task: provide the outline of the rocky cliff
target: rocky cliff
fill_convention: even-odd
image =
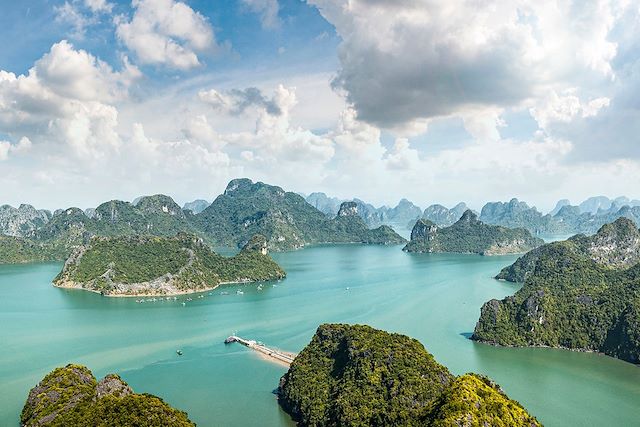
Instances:
[[[613,223],[602,227],[595,236],[588,237],[580,235],[565,241],[550,243],[530,252],[502,271],[497,277],[509,280],[524,280],[524,285],[515,295],[501,300],[492,300],[484,304],[472,339],[501,345],[518,346],[548,346],[600,352],[634,363],[640,363],[640,280],[640,232],[631,221],[622,217]]]

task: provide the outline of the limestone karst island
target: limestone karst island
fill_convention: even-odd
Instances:
[[[0,11],[0,203],[0,427],[419,427],[496,427],[637,426],[640,406],[640,105],[640,6],[629,0],[411,1],[329,0],[34,0],[2,3]]]

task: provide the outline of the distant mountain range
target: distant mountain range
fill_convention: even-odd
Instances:
[[[485,204],[481,210],[479,218],[483,223],[513,228],[525,228],[535,235],[548,235],[593,234],[603,225],[612,222],[621,217],[626,217],[640,225],[640,201],[621,197],[614,199],[609,199],[603,196],[596,196],[588,199],[576,206],[571,205],[568,199],[558,201],[555,208],[547,214],[543,214],[535,208],[515,198],[507,202],[490,202]],[[467,208],[463,202],[449,209],[441,205],[432,205],[424,211],[422,218],[431,221],[439,226],[449,226],[458,220]]]
[[[230,182],[226,190],[211,203],[198,199],[181,207],[169,196],[159,195],[138,197],[133,203],[115,200],[84,210],[78,208],[58,209],[53,213],[24,204],[16,208],[6,205],[0,207],[0,258],[1,262],[36,261],[51,259],[65,259],[74,247],[88,242],[91,236],[116,236],[142,234],[162,236],[173,236],[180,231],[198,235],[211,245],[242,247],[254,233],[264,235],[271,250],[287,250],[318,243],[356,243],[397,244],[406,241],[391,228],[409,231],[421,217],[440,227],[452,226],[468,208],[464,202],[449,208],[436,203],[423,210],[404,198],[394,207],[377,207],[358,199],[346,201],[316,192],[305,198],[277,187],[244,179],[237,179]],[[514,228],[525,228],[535,235],[593,234],[603,225],[625,216],[640,225],[640,201],[622,197],[612,199],[597,195],[575,206],[561,199],[550,213],[545,214],[517,199],[506,202],[489,202],[482,208],[478,219],[486,224]]]
[[[0,215],[0,262],[24,262],[65,259],[76,247],[88,243],[93,236],[107,237],[137,235],[173,236],[181,232],[195,234],[213,246],[244,246],[254,234],[265,235],[269,249],[280,250],[296,249],[310,244],[329,243],[401,244],[407,241],[386,225],[371,230],[361,218],[356,203],[344,202],[337,215],[330,218],[309,204],[300,195],[263,183],[254,183],[247,179],[237,179],[230,182],[226,190],[202,211],[194,213],[192,209],[184,210],[166,195],[147,196],[139,198],[133,203],[115,200],[107,202],[86,212],[78,208],[59,209],[52,215],[46,211],[39,211],[28,205],[21,205],[18,209],[3,205]]]
[[[406,199],[402,199],[396,206],[392,208],[387,206],[376,207],[359,199],[345,200],[327,196],[325,193],[317,192],[311,194],[305,198],[307,202],[326,215],[330,217],[336,216],[342,203],[348,201],[356,203],[358,210],[358,214],[365,222],[368,226],[373,228],[382,225],[387,225],[397,228],[411,228],[417,219],[421,217],[422,213],[422,209]]]

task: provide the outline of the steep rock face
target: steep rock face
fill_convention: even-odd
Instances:
[[[570,201],[567,199],[562,199],[557,202],[555,206],[549,213],[549,215],[554,216],[564,207],[566,206],[570,206]]]
[[[44,210],[36,210],[33,206],[26,204],[22,204],[17,208],[7,205],[0,206],[0,235],[19,237],[31,237],[37,229],[41,227],[51,219],[51,213]]]
[[[419,219],[416,223],[412,230],[411,235],[411,240],[433,240],[436,236],[438,226],[434,223],[428,220],[424,219]]]
[[[422,219],[417,222],[412,231],[411,240],[403,250],[410,252],[448,252],[471,253],[490,255],[517,253],[525,252],[542,244],[543,240],[533,237],[526,229],[511,229],[499,226],[488,225],[481,222],[472,210],[466,210],[456,223],[449,227],[440,228],[430,221]]]
[[[637,242],[640,234],[631,221],[622,217],[612,224],[603,226],[595,236],[589,237],[578,235],[566,241],[550,243],[530,252],[502,271],[497,277],[509,280],[524,280],[524,285],[514,296],[490,301],[484,305],[472,339],[501,345],[532,346],[549,346],[601,352],[637,364],[640,359],[640,323],[638,315],[640,288],[640,247]]]
[[[295,359],[287,373],[282,377],[278,392],[279,404],[302,426],[429,426],[462,425],[539,426],[538,422],[516,402],[511,400],[489,379],[472,374],[456,377],[434,359],[419,342],[406,336],[388,333],[362,325],[327,324],[319,327],[310,343]]]
[[[354,202],[343,202],[340,207],[337,215],[338,217],[351,216],[358,216],[358,207],[356,203]]]
[[[147,427],[163,425],[175,427],[194,426],[185,413],[172,408],[157,397],[147,394],[142,395],[133,393],[131,389],[118,375],[110,374],[98,383],[89,369],[83,366],[71,365],[53,370],[35,387],[30,392],[21,414],[21,425],[25,427],[54,426],[65,426],[88,427],[99,425],[121,426],[132,425]]]
[[[172,295],[203,291],[214,288],[223,283],[273,280],[285,277],[285,272],[267,254],[265,237],[255,235],[238,255],[229,258],[223,257],[210,250],[202,240],[192,235],[180,234],[172,238],[145,236],[94,237],[89,244],[76,249],[66,261],[62,271],[54,280],[55,286],[82,289],[100,293],[107,296],[138,296]]]

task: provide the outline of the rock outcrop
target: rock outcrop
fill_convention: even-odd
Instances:
[[[502,270],[497,278],[515,281],[524,281],[524,286],[513,295],[502,300],[492,300],[484,304],[472,338],[476,340],[500,345],[517,346],[548,346],[600,352],[634,363],[640,363],[640,323],[638,315],[640,306],[640,232],[630,219],[620,218],[613,223],[603,226],[596,235],[589,237],[582,235],[575,236],[568,240],[547,244],[530,252],[517,260],[514,264]]]
[[[21,425],[25,427],[58,426],[91,427],[99,425],[112,426],[134,426],[143,427],[160,426],[177,427],[196,426],[188,418],[186,413],[172,408],[159,398],[149,394],[136,394],[118,375],[110,374],[98,382],[89,369],[80,365],[70,364],[64,367],[55,369],[30,391],[21,414]]]
[[[309,344],[294,360],[288,372],[282,377],[278,391],[278,401],[285,411],[301,426],[339,426],[343,427],[362,426],[494,426],[533,427],[541,425],[522,406],[507,397],[495,383],[485,377],[469,374],[456,377],[434,359],[417,340],[398,334],[392,334],[363,325],[326,324],[320,326]]]

